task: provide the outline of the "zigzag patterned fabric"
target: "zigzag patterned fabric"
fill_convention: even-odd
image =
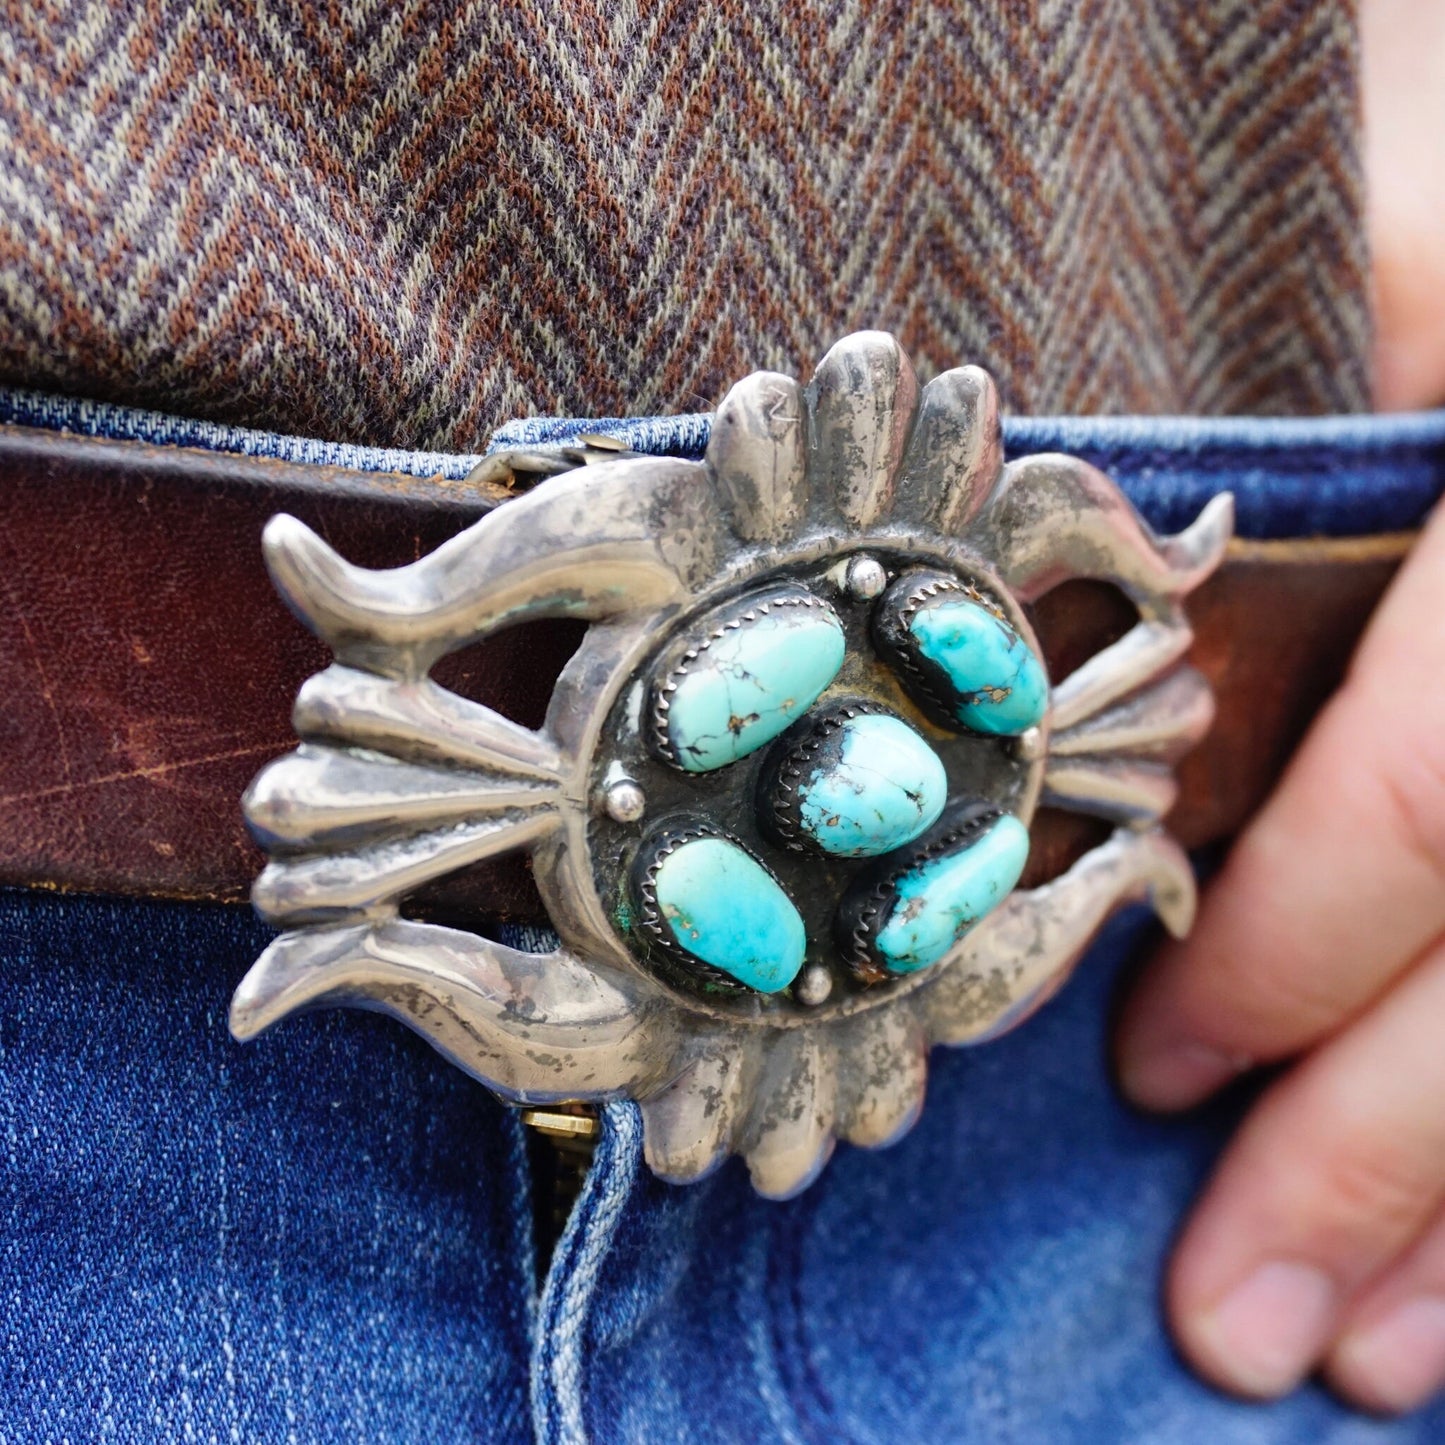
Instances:
[[[469,450],[512,415],[673,412],[709,408],[733,379],[760,366],[798,372],[843,332],[868,326],[895,330],[925,373],[969,359],[991,367],[1014,411],[1299,412],[1358,410],[1368,405],[1366,261],[1361,223],[1354,24],[1347,0],[243,0],[5,0],[0,56],[0,380],[245,424],[383,445]]]

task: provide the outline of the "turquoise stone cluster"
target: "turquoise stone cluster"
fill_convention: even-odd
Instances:
[[[846,629],[833,606],[795,583],[718,610],[703,624],[695,641],[664,654],[651,685],[651,745],[658,758],[684,774],[712,774],[769,747],[756,778],[762,842],[823,860],[875,860],[839,898],[833,931],[861,979],[910,974],[934,965],[1016,887],[1028,856],[1029,836],[1021,820],[1007,813],[985,813],[981,823],[947,823],[985,800],[952,799],[945,761],[920,730],[874,700],[837,695],[846,659]],[[688,828],[660,819],[636,864],[643,925],[672,951],[732,983],[763,994],[780,993],[796,981],[809,951],[808,924],[758,850],[688,814]],[[872,608],[872,634],[881,656],[941,727],[994,739],[1016,736],[1044,719],[1050,690],[1042,662],[1022,635],[973,588],[935,573],[905,573]]]

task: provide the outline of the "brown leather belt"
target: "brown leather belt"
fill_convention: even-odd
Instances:
[[[0,576],[5,598],[0,627],[0,884],[240,902],[263,861],[242,827],[238,798],[261,763],[295,745],[288,714],[299,684],[328,660],[325,649],[284,610],[261,564],[260,531],[270,515],[285,510],[303,519],[352,561],[375,567],[411,562],[508,496],[494,487],[0,427]],[[1212,680],[1220,708],[1213,731],[1180,768],[1182,794],[1169,825],[1189,848],[1228,838],[1262,800],[1323,700],[1337,684],[1367,619],[1411,543],[1411,534],[1357,539],[1233,543],[1225,566],[1191,598],[1195,662]],[[554,678],[581,636],[576,625],[537,622],[448,659],[437,680],[525,724],[539,725]],[[1133,617],[1116,592],[1091,584],[1069,584],[1039,602],[1034,615],[1055,678],[1125,629]],[[509,859],[463,872],[435,886],[419,906],[437,916],[541,917],[541,907],[523,863]],[[1057,815],[1041,821],[1032,875],[1047,874],[1078,849],[1088,825]]]

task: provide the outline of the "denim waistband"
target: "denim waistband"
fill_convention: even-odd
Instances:
[[[1154,527],[1171,532],[1189,523],[1207,498],[1226,488],[1236,494],[1239,535],[1255,538],[1358,535],[1416,527],[1445,489],[1445,410],[1426,413],[1308,418],[1097,417],[1005,418],[1005,450],[1011,455],[1060,450],[1082,456],[1112,475]],[[367,447],[264,432],[29,390],[0,388],[0,422],[110,438],[241,453],[305,463],[460,479],[485,455]],[[492,436],[488,450],[567,441],[589,432],[609,435],[643,453],[696,458],[705,450],[712,425],[709,413],[648,418],[526,419],[505,424]]]

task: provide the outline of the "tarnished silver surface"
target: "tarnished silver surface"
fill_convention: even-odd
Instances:
[[[589,455],[408,567],[374,572],[352,567],[294,518],[273,518],[264,541],[271,576],[294,610],[335,652],[334,664],[304,685],[294,711],[301,747],[261,772],[244,800],[249,824],[272,856],[252,895],[260,913],[285,929],[244,978],[231,1005],[231,1032],[246,1040],[301,1009],[351,1005],[397,1016],[504,1098],[525,1104],[630,1097],[642,1104],[649,1165],[667,1180],[695,1180],[732,1153],[743,1154],[761,1193],[786,1198],[813,1180],[840,1137],[868,1147],[888,1143],[910,1128],[921,1108],[929,1046],[978,1042],[1012,1027],[1056,990],[1107,916],[1126,901],[1147,900],[1176,935],[1191,926],[1195,887],[1184,855],[1157,825],[1174,798],[1173,761],[1207,729],[1213,705],[1202,677],[1181,663],[1191,639],[1181,600],[1218,564],[1232,525],[1232,499],[1217,497],[1185,533],[1156,539],[1103,474],[1076,458],[1041,455],[1003,464],[996,392],[984,371],[962,367],[921,387],[893,338],[865,332],[838,343],[807,386],[768,372],[743,379],[722,403],[703,462]],[[647,753],[649,669],[712,609],[771,584],[808,586],[843,612],[870,606],[902,566],[949,570],[984,587],[1033,646],[1022,606],[1069,577],[1114,582],[1137,604],[1137,626],[1053,687],[1047,718],[977,763],[978,786],[1027,824],[1041,801],[1116,821],[1112,837],[1047,886],[1014,893],[931,968],[868,986],[851,975],[810,924],[807,962],[791,989],[769,996],[694,986],[640,952],[618,909],[622,877],[644,831],[692,785]],[[507,627],[545,617],[583,618],[592,625],[558,682],[544,726],[533,732],[436,685],[427,674],[438,658]],[[478,860],[525,848],[562,944],[545,956],[519,952],[456,929],[404,920],[398,906],[411,889]],[[880,699],[944,748],[945,740],[871,658],[849,656],[837,686]],[[697,807],[722,812],[754,776],[698,782]]]

